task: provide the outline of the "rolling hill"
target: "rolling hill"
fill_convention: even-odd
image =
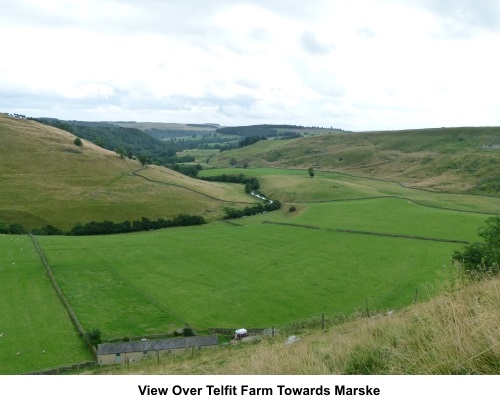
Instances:
[[[62,130],[32,121],[0,115],[0,182],[2,189],[0,196],[0,221],[22,224],[27,230],[49,224],[66,231],[79,222],[111,220],[120,221],[141,219],[142,216],[154,219],[162,217],[172,217],[183,213],[203,216],[208,220],[221,217],[223,207],[253,203],[253,199],[245,194],[242,185],[210,183],[188,177],[165,168],[156,166],[142,167],[135,159],[122,159],[115,153],[101,148],[84,140],[81,147],[74,144],[75,136]]]
[[[440,191],[500,195],[500,127],[475,127],[473,128],[447,128],[395,131],[344,133],[311,136],[290,140],[272,140],[262,141],[244,148],[224,152],[209,161],[214,166],[229,166],[229,162],[256,167],[306,168],[311,167],[321,170],[333,170],[357,175],[403,183],[411,187]]]

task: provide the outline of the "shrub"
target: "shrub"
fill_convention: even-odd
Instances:
[[[86,335],[86,337],[90,344],[91,344],[94,346],[96,346],[101,343],[101,333],[100,329],[96,328],[91,329],[93,330],[87,332]]]
[[[500,271],[500,216],[487,218],[485,225],[480,228],[478,233],[485,241],[465,246],[462,250],[454,252],[452,256],[453,260],[458,261],[463,267],[466,273],[471,274],[478,274],[491,273],[498,274]]]
[[[190,326],[187,326],[183,328],[183,333],[182,333],[184,337],[194,336],[195,334],[193,330]]]

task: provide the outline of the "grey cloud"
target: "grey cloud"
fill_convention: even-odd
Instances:
[[[373,30],[368,27],[360,27],[356,32],[363,37],[367,39],[375,38],[376,34]]]
[[[194,36],[207,35],[214,35],[224,31],[224,27],[215,25],[210,17],[236,4],[233,0],[215,0],[211,1],[201,0],[179,1],[147,0],[90,0],[83,2],[63,2],[59,8],[49,7],[46,3],[33,0],[3,0],[0,21],[7,25],[54,28],[68,27],[115,34],[157,33]],[[237,3],[255,6],[289,18],[303,20],[314,16],[320,13],[322,0],[314,8],[305,3],[291,3],[287,0],[256,0]]]
[[[259,41],[266,41],[270,39],[270,37],[269,33],[265,30],[261,28],[257,28],[249,33],[249,36]]]
[[[217,109],[220,111],[230,108],[237,108],[243,110],[249,109],[257,100],[253,97],[246,95],[238,95],[231,97],[223,97],[211,94],[198,97],[177,94],[166,97],[157,98],[147,97],[127,97],[122,104],[125,108],[142,110],[181,111],[190,111],[201,107]]]
[[[245,87],[254,90],[259,88],[259,84],[255,81],[251,79],[245,78],[240,78],[235,81],[235,83],[243,87]]]
[[[243,94],[230,97],[222,97],[215,95],[208,95],[200,97],[193,97],[181,95],[173,95],[166,97],[157,98],[133,95],[124,93],[110,97],[93,97],[69,98],[55,94],[38,96],[31,94],[4,94],[0,100],[0,111],[15,111],[22,114],[34,116],[46,115],[55,110],[64,111],[66,116],[71,116],[70,111],[75,111],[75,120],[87,111],[112,107],[118,109],[132,111],[187,112],[194,111],[200,108],[209,108],[216,111],[225,116],[233,116],[235,111],[249,111],[258,100],[253,97]]]
[[[318,39],[314,33],[309,30],[305,30],[300,39],[301,46],[305,51],[311,55],[318,56],[327,55],[333,48],[334,50],[334,45],[330,43],[326,43]]]
[[[414,4],[425,8],[442,20],[442,29],[439,35],[451,38],[469,38],[474,36],[479,30],[486,30],[496,32],[500,32],[500,3],[496,0],[441,0],[437,1],[429,0],[422,2],[415,1]]]

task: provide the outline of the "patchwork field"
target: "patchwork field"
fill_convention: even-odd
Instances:
[[[331,171],[315,171],[315,176],[311,179],[306,170],[294,169],[255,168],[243,169],[239,168],[221,169],[200,170],[199,177],[223,174],[237,174],[242,173],[248,176],[253,176],[259,179],[262,191],[266,194],[285,203],[312,203],[378,197],[400,197],[430,207],[467,211],[495,215],[500,214],[500,198],[492,196],[482,196],[467,194],[436,192],[407,187],[400,183],[395,182],[378,180]]]
[[[404,182],[376,180],[334,171],[344,169],[340,164],[309,175],[306,169],[260,168],[232,168],[201,170],[200,176],[241,173],[258,178],[263,193],[282,202],[281,210],[231,221],[215,221],[206,225],[118,235],[74,237],[64,236],[37,236],[54,276],[85,330],[100,328],[104,340],[171,332],[189,325],[199,331],[211,328],[263,328],[278,327],[325,313],[329,316],[392,310],[412,304],[416,296],[422,301],[440,292],[440,282],[452,269],[451,254],[467,242],[479,241],[477,230],[489,216],[500,214],[499,197],[425,191],[410,187]],[[122,159],[85,142],[83,150],[76,149],[72,136],[25,121],[17,126],[5,118],[1,177],[4,193],[0,200],[2,220],[22,222],[27,227],[50,223],[67,230],[75,221],[139,219],[143,215],[153,218],[185,212],[200,214],[213,221],[221,217],[225,207],[242,208],[259,201],[243,192],[243,184],[215,183],[190,178],[157,165],[142,169],[136,161]],[[63,308],[28,237],[0,235],[0,374],[20,374],[92,360]],[[250,147],[257,157],[266,151],[266,160],[277,158],[291,141],[267,141]],[[248,151],[242,149],[222,154],[244,164]],[[19,150],[16,160],[8,156],[8,146]],[[22,133],[30,135],[23,144],[15,144]],[[407,146],[417,154],[421,144]],[[15,160],[22,161],[22,173]],[[61,171],[61,165],[72,170]]]
[[[336,233],[331,231],[239,221],[241,226],[219,223],[193,228],[173,229],[137,234],[96,237],[44,237],[39,239],[60,286],[86,329],[100,328],[105,338],[167,332],[187,324],[199,329],[214,327],[224,328],[277,326],[325,312],[335,314],[364,310],[367,297],[372,310],[386,310],[410,304],[416,290],[436,280],[443,265],[449,265],[452,246],[448,243]]]

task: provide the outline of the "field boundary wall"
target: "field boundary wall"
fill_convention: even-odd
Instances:
[[[45,269],[51,283],[56,293],[69,315],[71,320],[75,326],[81,338],[82,338],[94,357],[96,357],[97,353],[95,348],[86,337],[86,334],[83,328],[71,306],[65,297],[57,283],[53,275],[52,270],[49,265],[43,252],[37,240],[34,235],[30,234],[29,235],[36,249],[42,263]]]
[[[88,362],[80,363],[67,366],[56,367],[56,368],[27,373],[24,375],[55,375],[70,371],[78,370],[81,368],[83,368],[91,366],[96,366],[98,365],[96,361],[90,361]]]
[[[296,201],[293,203],[302,204],[312,204],[331,203],[340,202],[357,201],[392,198],[398,199],[410,202],[427,208],[450,211],[469,213],[479,214],[484,215],[499,215],[499,212],[495,212],[479,211],[456,208],[442,207],[424,203],[415,200],[410,198],[393,195],[381,195],[383,196],[360,197],[346,198],[325,200],[309,201]],[[479,195],[463,194],[459,194],[458,195],[473,196],[477,196]],[[484,197],[500,198],[500,197],[488,196],[481,196]],[[429,190],[414,189],[421,191],[427,191]],[[446,194],[435,191],[435,193]],[[450,192],[449,195],[453,195]]]
[[[310,229],[331,231],[335,232],[348,233],[376,236],[402,238],[422,240],[431,241],[452,243],[465,244],[470,244],[470,241],[440,238],[420,236],[414,235],[408,235],[387,233],[367,231],[344,229],[336,229],[322,228],[315,226],[296,224],[283,223],[279,222],[267,221],[262,221],[263,224],[279,225],[284,226],[298,227]]]

